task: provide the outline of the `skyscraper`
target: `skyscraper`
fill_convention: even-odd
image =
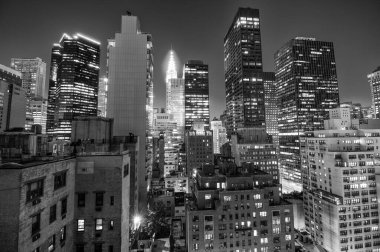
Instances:
[[[298,37],[291,40],[275,53],[275,65],[279,115],[278,124],[279,132],[280,170],[283,180],[282,182],[284,191],[291,190],[302,190],[301,183],[300,154],[299,137],[303,135],[305,131],[310,131],[323,129],[323,120],[327,118],[329,109],[337,107],[339,103],[339,94],[333,43],[329,42],[318,41],[314,38],[308,38]]]
[[[374,112],[374,118],[380,118],[380,72],[380,66],[379,66],[371,73],[367,75],[368,81],[370,85],[372,102],[372,106],[374,109],[373,114]]]
[[[275,73],[273,72],[263,72],[264,89],[265,97],[265,111],[266,131],[267,133],[272,136],[273,142],[274,144],[278,145],[279,142],[278,137],[278,121],[277,123],[278,115],[277,98],[275,78]]]
[[[171,113],[172,111],[172,106],[170,105],[171,97],[171,79],[175,79],[178,77],[177,74],[175,61],[174,56],[174,52],[175,51],[171,50],[170,51],[168,66],[166,74],[166,109],[168,113]]]
[[[151,137],[153,121],[153,48],[151,35],[140,31],[140,23],[137,17],[129,14],[122,16],[121,29],[121,33],[116,33],[114,39],[109,40],[108,45],[108,88],[107,117],[114,118],[113,131],[114,136],[127,136],[131,133],[139,137],[139,151],[137,159],[137,170],[135,188],[130,188],[136,192],[134,200],[141,210],[146,207],[147,182],[147,170],[151,169],[152,161],[152,137]]]
[[[108,90],[108,81],[107,77],[104,76],[99,79],[98,102],[98,116],[106,117],[107,100]]]
[[[264,95],[262,56],[259,9],[239,8],[227,33],[224,39],[224,61],[226,94],[227,128],[229,132],[236,130],[239,127],[265,127],[265,112]]]
[[[83,115],[90,116],[97,116],[97,101],[99,77],[100,42],[78,33],[72,36],[64,33],[58,44],[54,44],[52,54],[49,87],[49,101],[47,129],[49,133],[53,134],[61,139],[70,139],[71,133],[71,125],[72,121],[75,117]]]
[[[184,78],[178,78],[178,74],[176,68],[176,64],[173,50],[170,51],[168,66],[166,74],[166,112],[173,115],[173,120],[177,125],[175,132],[176,137],[183,143],[184,137],[184,129],[185,123],[184,119],[185,115],[185,93]]]
[[[208,65],[199,60],[190,60],[185,64],[184,69],[185,98],[185,129],[190,130],[192,126],[194,121],[200,122],[204,122],[207,127],[209,126],[210,117],[209,104],[209,86],[208,69]]]
[[[45,110],[47,105],[46,102],[47,98],[46,89],[46,63],[39,58],[30,59],[24,58],[11,58],[11,67],[17,71],[21,72],[22,76],[22,86],[26,93],[26,117],[25,128],[30,130],[32,124],[39,124],[44,121],[46,121],[46,109],[42,114],[35,117],[36,114],[32,112],[32,106],[37,106]],[[43,128],[43,132],[45,132],[45,125],[41,125]],[[41,116],[45,116],[45,118],[40,119]]]
[[[21,73],[15,70],[0,64],[0,131],[7,130],[13,128],[24,128],[25,124],[26,107],[25,102],[25,91],[22,87],[22,77]]]

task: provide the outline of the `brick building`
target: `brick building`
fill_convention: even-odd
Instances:
[[[68,159],[57,160],[49,162],[32,162],[23,164],[9,163],[0,165],[0,199],[2,203],[0,206],[0,245],[1,251],[9,252],[18,251],[73,251],[72,223],[74,216],[74,204],[75,158],[66,158]]]

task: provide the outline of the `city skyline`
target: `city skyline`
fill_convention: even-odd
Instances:
[[[264,71],[274,71],[274,53],[285,42],[297,36],[312,36],[322,40],[334,42],[341,102],[348,101],[360,102],[364,105],[370,105],[370,91],[366,76],[379,65],[376,58],[380,51],[376,46],[380,41],[380,35],[369,32],[375,25],[380,17],[376,16],[376,11],[380,5],[374,1],[367,1],[363,3],[352,1],[342,1],[310,3],[304,3],[300,1],[282,1],[274,4],[255,1],[209,1],[205,3],[200,1],[184,2],[167,1],[158,3],[150,0],[125,2],[113,2],[109,4],[94,1],[91,6],[91,12],[86,12],[88,5],[83,2],[76,3],[76,10],[72,11],[70,20],[64,19],[65,12],[55,11],[53,18],[43,13],[56,7],[54,2],[39,1],[32,6],[23,2],[25,9],[41,9],[29,13],[17,12],[18,0],[0,4],[0,24],[11,18],[8,13],[12,13],[12,25],[4,28],[4,38],[0,43],[0,64],[9,65],[11,57],[40,57],[50,65],[50,47],[63,32],[73,33],[81,32],[101,41],[101,76],[105,73],[106,49],[107,39],[113,36],[114,31],[120,30],[118,17],[128,10],[140,17],[143,30],[151,33],[155,47],[154,95],[155,99],[154,107],[165,107],[165,60],[172,45],[180,60],[177,65],[177,71],[181,71],[184,63],[191,59],[200,59],[210,66],[210,106],[211,118],[220,115],[225,108],[224,76],[223,71],[223,38],[238,7],[260,8],[263,51],[263,59]],[[35,26],[37,21],[42,29],[29,29],[30,25]],[[25,37],[31,37],[29,44],[25,45]],[[208,14],[212,12],[214,18],[210,19]],[[158,6],[161,12],[156,12]],[[193,19],[194,14],[199,18]],[[25,23],[26,18],[31,22]],[[188,10],[182,13],[183,8]]]

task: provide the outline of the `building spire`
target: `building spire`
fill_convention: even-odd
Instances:
[[[176,78],[177,78],[177,76],[176,65],[174,56],[174,52],[171,48],[170,52],[169,61],[167,70],[166,75],[166,81],[168,84],[169,79]],[[172,46],[171,47],[172,49]]]

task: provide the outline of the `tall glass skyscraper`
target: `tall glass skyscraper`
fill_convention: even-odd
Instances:
[[[242,127],[265,127],[265,119],[264,88],[262,74],[263,70],[262,61],[262,54],[259,9],[239,8],[227,33],[224,39],[224,66],[225,76],[226,94],[227,130],[230,132]]]
[[[190,130],[193,125],[193,122],[204,122],[205,126],[209,127],[210,123],[209,98],[209,86],[208,69],[208,65],[199,60],[191,60],[186,63],[184,67],[184,71],[185,97],[185,129]]]
[[[371,73],[367,75],[368,81],[370,85],[371,92],[372,104],[374,116],[374,118],[380,118],[380,66],[377,68]]]
[[[304,131],[311,131],[323,129],[323,122],[328,116],[328,110],[337,107],[339,103],[339,94],[333,43],[329,42],[318,41],[314,38],[308,38],[298,37],[291,40],[275,53],[275,66],[277,90],[279,114],[278,124],[279,130],[280,166],[280,170],[282,178],[283,190],[288,191],[294,190],[301,191],[300,146],[299,138],[304,135]]]
[[[131,180],[131,211],[138,211],[146,207],[147,196],[148,176],[147,172],[152,170],[152,152],[153,144],[152,140],[153,120],[153,47],[151,35],[141,31],[139,19],[129,13],[122,16],[121,28],[121,32],[115,34],[115,38],[108,41],[108,66],[108,87],[107,110],[107,117],[114,118],[113,131],[113,136],[128,136],[132,134],[139,137],[139,151],[137,159],[137,171],[131,171],[131,177],[136,178]]]
[[[27,130],[31,130],[31,125],[38,124],[42,126],[42,133],[46,133],[47,98],[46,77],[46,63],[39,58],[27,59],[29,58],[11,58],[11,67],[17,71],[21,72],[22,76],[22,85],[26,93],[26,120],[25,127]]]
[[[53,134],[60,139],[65,139],[69,140],[71,136],[71,125],[72,121],[75,117],[83,115],[90,116],[97,116],[97,101],[99,77],[100,42],[78,33],[72,36],[65,34],[64,33],[58,44],[54,44],[52,54],[49,87],[49,100],[47,129],[49,134]]]

